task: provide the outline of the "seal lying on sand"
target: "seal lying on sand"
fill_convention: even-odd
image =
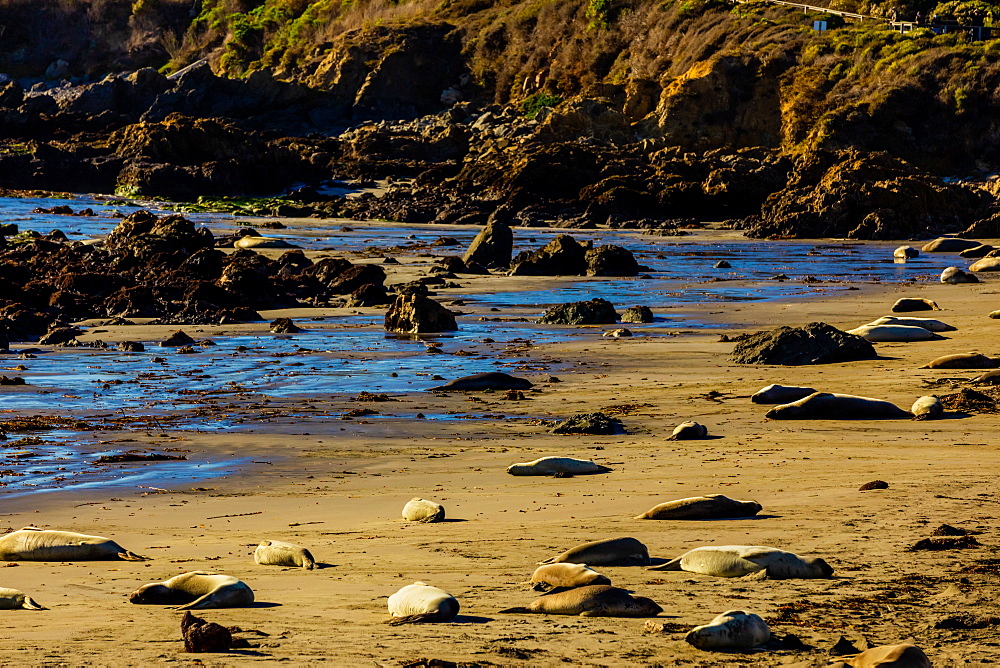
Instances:
[[[203,571],[195,571],[179,575],[162,582],[151,583],[144,585],[130,595],[130,603],[137,604],[179,605],[179,610],[246,607],[254,603],[254,593],[248,585],[233,576]]]
[[[653,617],[664,610],[649,598],[641,597],[634,597],[625,590],[606,585],[593,585],[573,589],[559,593],[547,595],[534,601],[526,607],[516,607],[498,611],[502,614],[525,613],[576,615],[590,617]]]
[[[659,571],[673,571],[680,570],[714,576],[732,578],[760,572],[771,579],[826,578],[833,574],[833,569],[822,558],[804,558],[797,555],[770,547],[756,546],[709,546],[694,549],[667,563],[647,569]]]
[[[910,413],[886,401],[851,395],[817,392],[797,401],[774,407],[765,414],[766,418],[775,420],[788,419],[888,419],[913,417]]]
[[[666,440],[695,440],[704,438],[708,436],[708,431],[705,426],[693,421],[685,421],[675,427],[671,436]]]
[[[914,418],[918,420],[938,419],[943,414],[944,408],[940,398],[934,395],[927,395],[919,398],[915,401],[911,408]]]
[[[764,620],[757,615],[739,610],[731,610],[718,615],[708,624],[696,627],[685,636],[684,640],[697,648],[707,650],[744,650],[756,647],[768,641],[771,636],[771,630]]]
[[[771,384],[759,390],[751,396],[751,402],[758,404],[782,404],[799,400],[816,392],[816,389],[811,388],[792,386],[784,386],[776,384]]]
[[[516,476],[541,476],[561,474],[576,475],[602,473],[612,470],[588,460],[583,460],[565,457],[543,457],[527,463],[515,463],[507,468],[507,473]]]
[[[937,369],[988,369],[997,367],[997,361],[985,355],[974,352],[969,352],[942,356],[935,359],[920,368]]]
[[[428,523],[439,522],[445,520],[445,509],[441,504],[423,499],[416,497],[407,502],[402,511],[402,516],[405,520]]]
[[[298,247],[282,239],[270,237],[254,236],[246,236],[238,239],[233,244],[235,248],[242,249],[258,248],[265,249],[292,249]]]
[[[292,543],[274,540],[263,540],[253,554],[255,563],[262,565],[296,566],[312,570],[315,566],[315,561],[308,549]]]
[[[0,609],[5,610],[19,609],[38,610],[45,610],[47,609],[36,602],[30,597],[15,589],[4,588],[0,588]]]
[[[71,561],[94,560],[113,560],[144,561],[148,558],[137,555],[123,548],[112,540],[107,538],[64,531],[46,530],[34,527],[26,527],[0,537],[0,561]]]
[[[857,327],[846,332],[857,335],[871,342],[908,342],[938,340],[945,338],[923,327],[897,324],[874,325],[870,324]]]
[[[944,284],[955,284],[978,283],[980,282],[979,278],[973,274],[965,271],[957,267],[948,267],[942,271],[939,281]]]
[[[465,391],[502,390],[513,389],[518,390],[529,389],[534,386],[530,381],[500,372],[485,372],[471,375],[452,380],[441,386],[430,388],[430,391]]]
[[[392,625],[398,625],[411,623],[442,621],[449,621],[455,618],[459,611],[460,607],[458,600],[450,594],[441,589],[427,585],[422,582],[417,582],[411,585],[407,585],[388,598],[388,611],[395,618],[386,622]]]
[[[662,503],[633,519],[673,520],[700,520],[748,517],[756,515],[763,507],[758,503],[753,501],[738,501],[720,494],[686,498]]]
[[[890,309],[893,312],[909,312],[929,310],[940,310],[939,306],[934,301],[921,298],[899,298]]]
[[[646,546],[636,539],[628,537],[596,541],[577,546],[557,556],[538,563],[542,564],[559,563],[573,563],[593,565],[623,566],[638,565],[644,566],[649,564],[649,555]]]
[[[529,583],[534,590],[555,592],[578,587],[594,585],[610,585],[611,581],[608,577],[595,571],[584,564],[562,563],[555,563],[540,566],[535,570]]]
[[[995,385],[1000,384],[1000,370],[993,370],[980,375],[970,381],[974,384],[982,384]]]
[[[900,325],[921,327],[930,331],[934,332],[957,331],[956,327],[947,324],[939,320],[927,318],[884,316],[870,323],[871,326],[882,325]]]
[[[869,649],[859,654],[836,657],[837,663],[831,664],[831,668],[838,665],[846,665],[855,668],[931,668],[932,664],[924,652],[917,646],[910,644],[899,644],[895,645],[880,646]]]

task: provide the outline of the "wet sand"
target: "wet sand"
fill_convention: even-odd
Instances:
[[[5,499],[0,527],[41,526],[109,536],[152,562],[20,563],[9,566],[0,585],[20,588],[51,610],[0,614],[0,662],[36,665],[135,665],[174,662],[214,665],[279,661],[294,665],[406,665],[427,658],[472,665],[821,665],[838,637],[884,645],[912,638],[938,666],[973,665],[996,658],[995,629],[934,629],[939,620],[961,614],[992,616],[998,600],[996,414],[931,421],[767,421],[748,395],[772,381],[881,398],[906,408],[920,395],[954,391],[945,378],[972,378],[979,372],[918,369],[938,355],[974,350],[997,356],[994,281],[975,285],[867,286],[835,297],[693,307],[720,329],[611,340],[592,327],[592,336],[527,348],[519,361],[543,360],[562,383],[541,383],[522,400],[506,400],[502,393],[394,394],[394,401],[366,405],[382,415],[339,419],[358,403],[345,396],[201,407],[203,420],[216,411],[262,419],[213,433],[176,430],[122,431],[146,448],[165,440],[209,461],[245,458],[233,475],[155,490],[132,487],[42,494]],[[657,562],[707,544],[768,545],[828,560],[837,572],[830,580],[745,581],[631,567],[599,567],[615,584],[659,602],[664,634],[644,634],[644,620],[496,614],[538,597],[524,585],[537,563],[581,542],[630,535],[645,543]],[[945,309],[925,314],[959,327],[943,341],[877,345],[879,360],[806,367],[741,367],[726,361],[733,344],[718,341],[730,321],[755,329],[822,320],[846,330],[886,314],[898,296],[926,296]],[[253,647],[226,655],[184,655],[176,610],[128,604],[127,595],[138,586],[190,570],[225,571],[251,584],[259,603],[251,609],[206,610],[198,616],[240,629]],[[682,641],[685,631],[733,608],[761,614],[777,635],[794,634],[813,650],[726,654],[698,651]],[[453,623],[386,627],[386,597],[416,580],[444,588],[459,599],[463,610]],[[757,501],[765,507],[758,518],[705,522],[640,521],[631,518],[665,500],[710,493]],[[506,465],[548,455],[586,457],[613,469],[609,474],[566,478],[516,478],[505,474]],[[267,537],[307,545],[324,567],[314,571],[258,566],[251,561],[254,545]],[[601,409],[617,413],[629,431],[621,436],[555,436],[543,421]],[[980,532],[981,549],[911,553],[905,549],[944,523]],[[450,521],[428,525],[404,523],[399,511],[415,495],[443,503]],[[689,418],[705,424],[715,439],[666,442],[674,425]],[[413,419],[416,412],[447,415],[449,410],[486,419]],[[889,489],[860,492],[858,486],[875,478],[889,482]],[[938,596],[954,582],[965,594]]]

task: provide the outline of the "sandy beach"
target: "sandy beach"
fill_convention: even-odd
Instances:
[[[36,665],[147,665],[166,662],[209,666],[281,661],[288,665],[425,666],[433,659],[468,666],[721,666],[826,665],[829,649],[842,635],[859,647],[910,641],[924,648],[936,666],[985,665],[997,658],[995,609],[998,597],[996,414],[947,415],[941,420],[769,421],[748,396],[763,386],[778,383],[885,399],[907,409],[919,395],[951,393],[980,372],[919,368],[936,356],[973,350],[997,356],[995,282],[988,279],[979,285],[864,285],[836,296],[690,307],[718,329],[674,330],[672,336],[600,337],[606,326],[568,342],[524,345],[507,359],[537,386],[518,401],[500,392],[394,394],[386,402],[360,403],[347,396],[274,398],[265,405],[233,397],[197,410],[242,417],[240,427],[211,433],[169,428],[101,432],[101,438],[134,438],[139,448],[176,447],[194,460],[233,461],[234,473],[189,484],[54,492],[6,498],[0,518],[3,529],[31,525],[108,536],[150,562],[9,563],[0,585],[22,589],[50,610],[9,612],[0,617],[0,663]],[[504,608],[526,605],[539,595],[525,585],[537,563],[583,542],[625,536],[643,541],[657,564],[701,545],[766,545],[825,559],[836,569],[832,579],[751,581],[629,567],[599,567],[615,584],[660,603],[662,633],[644,633],[645,620],[497,613]],[[747,367],[728,362],[733,343],[720,342],[720,334],[760,329],[822,321],[845,330],[881,317],[901,295],[933,298],[943,310],[922,314],[958,327],[941,341],[877,344],[878,360],[803,367]],[[183,654],[177,610],[129,604],[127,595],[141,585],[195,569],[234,574],[253,588],[258,604],[250,608],[201,611],[199,616],[241,630],[250,647],[227,654]],[[778,637],[793,634],[809,648],[732,654],[699,651],[682,641],[686,631],[732,608],[761,614]],[[417,580],[443,588],[458,598],[463,608],[455,622],[392,627],[387,625],[386,597]],[[753,519],[682,522],[631,519],[665,500],[713,493],[759,502],[764,509]],[[552,454],[590,459],[613,470],[606,474],[558,478],[508,476],[506,466]],[[314,571],[256,565],[250,555],[263,538],[306,545],[324,566]],[[616,436],[552,435],[549,421],[599,409],[621,418],[628,433]],[[907,551],[943,523],[975,532],[982,547],[958,551]],[[449,520],[434,524],[406,523],[399,514],[404,504],[415,495],[444,504]],[[99,338],[152,340],[173,328],[109,327]],[[684,419],[704,423],[713,439],[676,442],[665,439]],[[859,492],[860,485],[878,478],[889,488]],[[466,419],[416,419],[416,413],[448,416],[450,410]],[[233,327],[203,327],[197,336],[214,336]],[[376,410],[379,415],[343,417],[358,407]],[[979,629],[941,620],[974,618]],[[486,344],[476,354],[496,354]]]

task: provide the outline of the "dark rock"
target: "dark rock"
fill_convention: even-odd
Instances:
[[[44,336],[39,339],[39,343],[45,345],[64,345],[75,341],[77,336],[83,333],[78,327],[61,327],[48,331]]]
[[[142,343],[133,341],[121,341],[117,346],[118,350],[124,352],[142,352],[146,349]]]
[[[871,343],[859,336],[844,332],[824,323],[809,323],[804,328],[780,327],[774,330],[757,332],[738,342],[730,356],[730,361],[740,364],[800,365],[834,363],[876,358],[877,354]]]
[[[654,321],[654,315],[649,307],[642,305],[637,305],[626,309],[621,316],[621,322],[626,323],[650,323]]]
[[[963,536],[975,533],[964,529],[959,528],[946,524],[942,524],[933,531],[931,533],[932,536]]]
[[[477,235],[466,252],[461,259],[467,265],[474,262],[485,268],[505,268],[510,265],[513,248],[513,234],[510,227],[506,223],[494,220],[489,222]]]
[[[297,333],[302,331],[290,318],[282,317],[272,321],[269,328],[272,333],[288,334],[293,333]]]
[[[383,284],[369,284],[363,285],[351,292],[347,302],[347,307],[370,307],[382,305],[389,303],[389,298]]]
[[[580,434],[609,435],[620,434],[625,432],[622,422],[601,412],[576,415],[563,421],[550,431],[554,434]]]
[[[344,271],[353,266],[349,261],[341,258],[323,258],[304,270],[303,275],[314,278],[322,285],[327,286],[335,282]]]
[[[181,630],[184,641],[185,651],[191,653],[224,652],[229,651],[233,646],[233,639],[232,634],[227,628],[215,623],[193,616],[189,611],[185,611],[181,621]]]
[[[449,256],[442,258],[442,269],[447,272],[455,274],[462,273],[467,273],[467,267],[464,261],[455,256]]]
[[[938,620],[933,624],[933,628],[938,629],[958,630],[959,629],[979,629],[990,628],[1000,626],[1000,617],[994,616],[980,617],[970,613],[950,615]]]
[[[588,268],[587,252],[589,247],[581,244],[569,235],[561,234],[541,248],[533,252],[523,251],[512,261],[511,275],[582,275],[586,273]]]
[[[941,550],[964,549],[977,548],[982,546],[973,536],[966,535],[957,537],[939,537],[922,539],[907,549],[911,551],[930,550],[934,551]]]
[[[434,241],[431,245],[437,247],[449,246],[453,246],[460,245],[460,243],[456,238],[444,236],[439,238]]]
[[[587,275],[594,276],[637,276],[640,268],[632,253],[623,247],[612,245],[604,245],[586,252],[585,257],[587,265]]]
[[[195,343],[194,339],[181,330],[178,330],[174,332],[166,339],[158,344],[162,347],[173,347],[189,345]]]
[[[876,489],[887,489],[890,485],[886,482],[881,480],[875,480],[864,484],[859,487],[859,491],[866,491]]]
[[[618,321],[618,315],[611,303],[601,298],[595,298],[588,301],[571,302],[550,308],[537,322],[541,324],[573,325],[592,324],[612,324]]]
[[[713,265],[713,268],[724,269],[731,268],[731,264],[725,260],[721,260]]]
[[[326,284],[332,294],[349,294],[366,285],[382,285],[386,277],[385,271],[379,266],[375,264],[359,264],[347,268],[335,279]]]
[[[829,656],[841,656],[855,654],[859,653],[861,650],[843,636],[841,636],[836,643],[832,646],[828,652]]]
[[[196,229],[192,222],[178,215],[171,215],[160,218],[144,210],[139,210],[123,218],[119,223],[108,235],[105,241],[105,248],[128,252],[140,258],[147,258],[157,253],[165,253],[180,252],[189,255],[200,249],[214,246],[213,234],[205,228]]]
[[[457,330],[458,328],[454,315],[447,309],[428,297],[418,294],[401,294],[391,304],[385,318],[385,329],[392,332],[413,333],[425,333]]]

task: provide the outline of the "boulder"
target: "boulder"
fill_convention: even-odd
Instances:
[[[458,330],[454,314],[437,302],[421,294],[404,294],[398,296],[390,306],[385,317],[385,329],[390,332],[413,333],[425,333]]]
[[[194,653],[220,653],[229,651],[233,646],[233,638],[230,630],[223,626],[194,616],[187,610],[181,619],[181,629],[184,642],[185,652]]]
[[[160,347],[178,347],[192,344],[196,341],[182,330],[177,330],[171,334],[168,338],[160,342]]]
[[[621,322],[626,323],[650,323],[654,321],[654,315],[649,307],[642,305],[637,305],[628,308],[621,314]]]
[[[297,333],[302,331],[290,318],[282,317],[272,321],[269,328],[272,333],[279,333],[284,334],[293,333]]]
[[[510,265],[513,249],[513,234],[510,227],[502,221],[491,220],[475,238],[466,252],[461,259],[465,265],[474,262],[485,268],[505,268]]]
[[[550,431],[554,434],[577,434],[610,435],[625,433],[624,427],[621,421],[602,412],[596,412],[587,414],[581,414],[565,419]]]
[[[523,251],[512,261],[512,275],[548,275],[552,276],[565,275],[582,275],[586,273],[588,268],[588,247],[579,243],[570,235],[560,234],[541,248],[533,252]]]
[[[84,332],[77,327],[58,327],[47,332],[44,336],[39,339],[39,343],[45,345],[65,345],[76,341],[76,337]]]
[[[979,279],[975,275],[956,267],[949,267],[942,271],[940,278],[940,283],[951,284],[980,283]]]
[[[773,330],[754,333],[739,341],[730,356],[730,361],[740,364],[799,365],[833,363],[876,358],[877,354],[872,344],[861,337],[841,331],[825,323],[815,322],[800,328],[783,326]]]
[[[389,302],[389,299],[383,284],[367,284],[359,287],[351,292],[346,305],[349,307],[369,307],[383,305]]]
[[[382,285],[386,277],[385,271],[380,266],[373,264],[361,264],[348,267],[334,279],[326,284],[332,294],[349,294],[366,285]]]
[[[192,222],[178,215],[170,215],[159,218],[154,214],[144,210],[138,210],[127,216],[110,232],[105,240],[104,245],[107,249],[128,252],[138,257],[144,258],[159,253],[181,252],[189,255],[203,248],[213,247],[214,239],[210,231],[206,228],[197,229]]]
[[[595,324],[612,324],[617,322],[618,316],[613,305],[608,301],[601,298],[595,298],[588,301],[572,302],[555,306],[549,309],[545,313],[537,322],[541,324],[572,325]]]
[[[924,252],[935,252],[956,253],[981,246],[981,242],[958,238],[942,237],[934,240],[924,245],[921,250]]]
[[[586,252],[585,259],[587,266],[586,273],[590,276],[636,276],[639,272],[639,266],[631,252],[622,247],[614,245],[604,245]]]

